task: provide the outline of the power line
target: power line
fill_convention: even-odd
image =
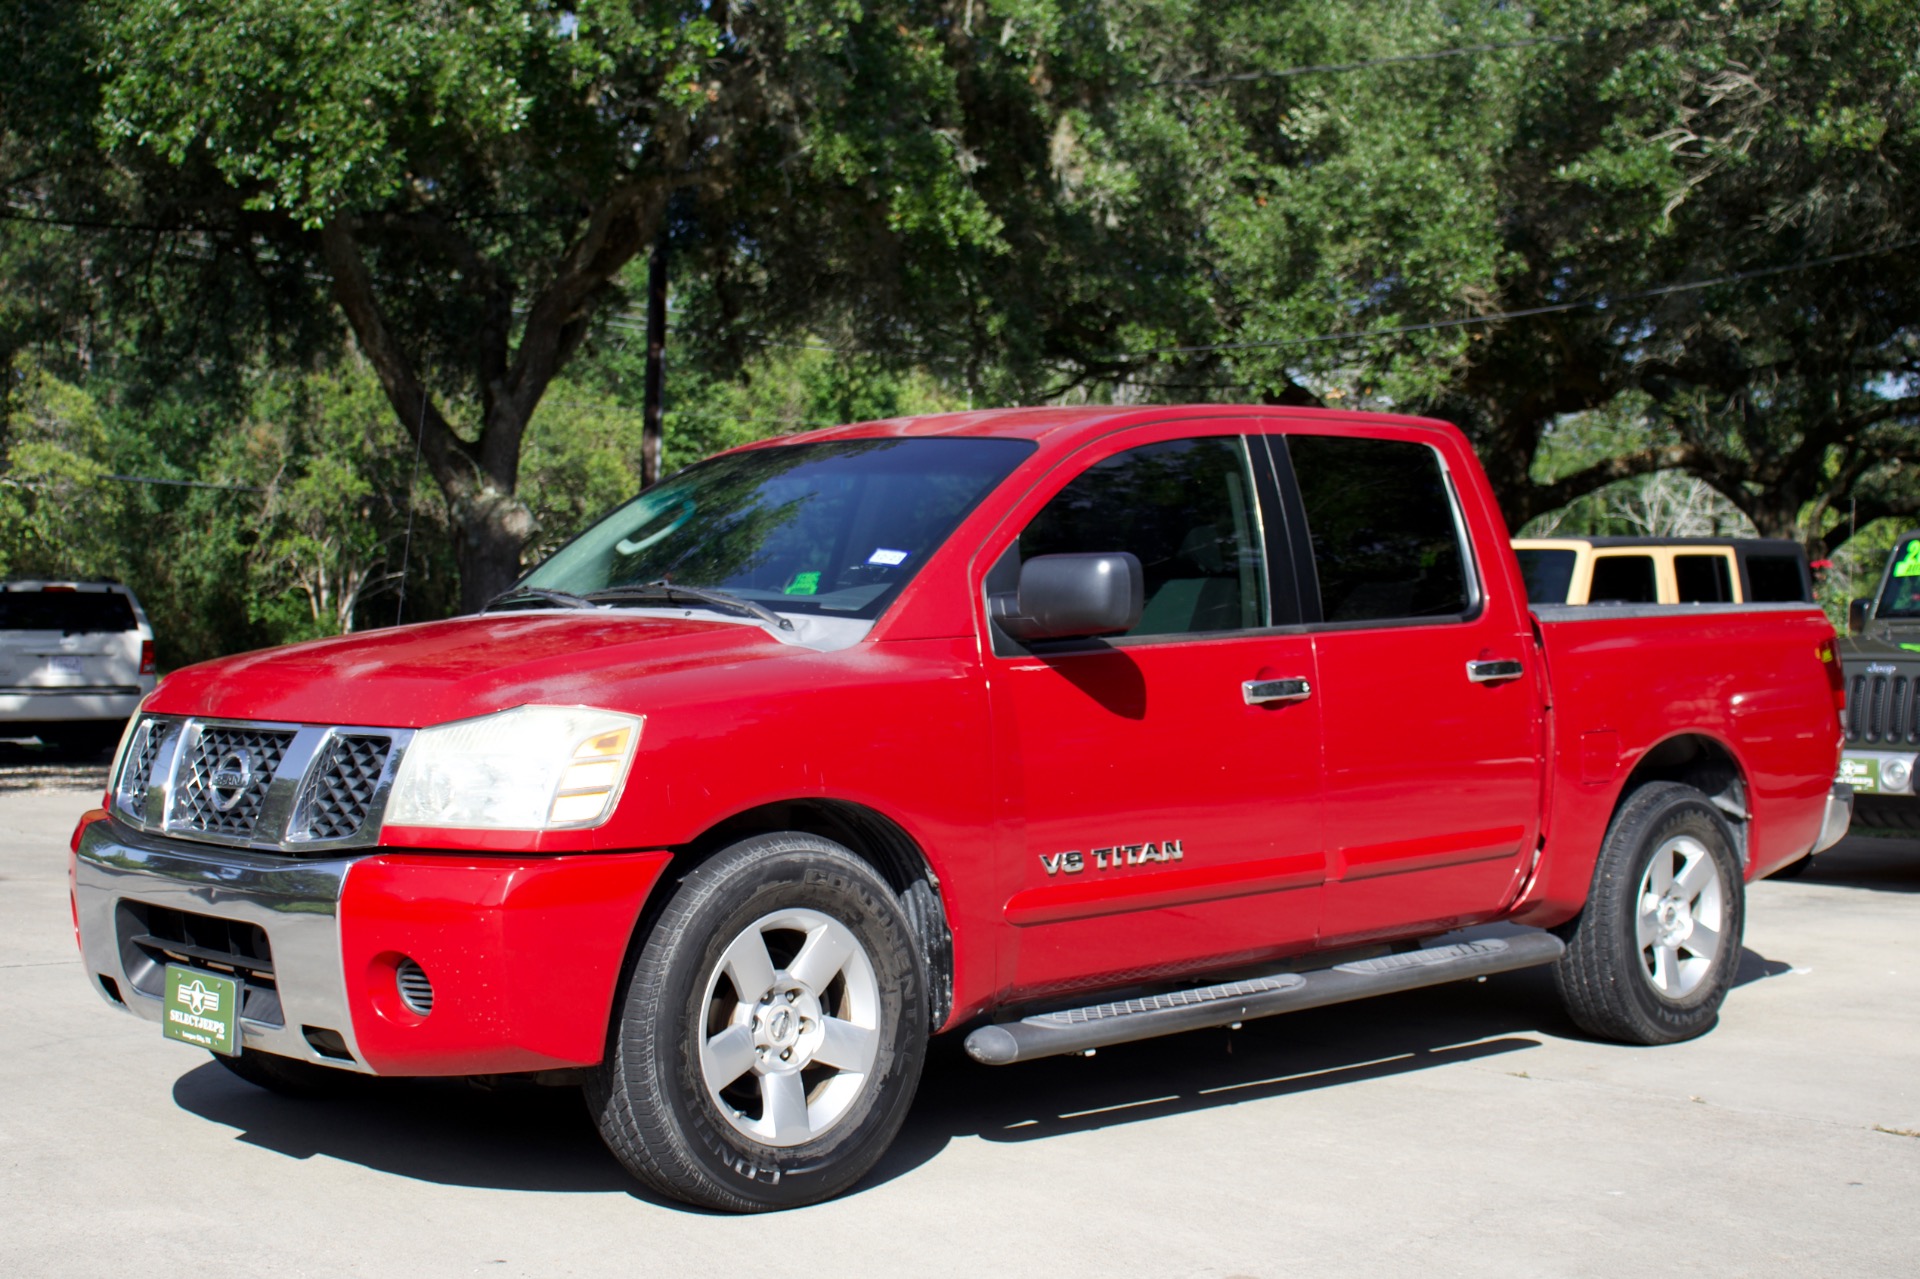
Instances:
[[[1481,43],[1410,54],[1396,55],[1342,63],[1313,64],[1208,77],[1166,79],[1147,82],[1145,88],[1174,87],[1206,87],[1216,85],[1298,77],[1306,75],[1344,73],[1391,65],[1427,62],[1488,52],[1580,42],[1602,32],[1594,31],[1570,35],[1541,37],[1523,40]]]
[[[242,492],[263,493],[267,491],[266,487],[140,476],[112,474],[101,477],[108,480],[128,483]]]
[[[1746,280],[1781,275],[1848,261],[1886,255],[1920,245],[1920,236],[1887,245],[1784,264],[1741,271],[1707,279],[1673,283],[1617,295],[1377,329],[1348,331],[1282,339],[1162,347],[1112,354],[1100,362],[1114,363],[1165,355],[1198,354],[1314,345],[1345,341],[1366,341],[1419,332],[1428,332],[1587,309],[1603,310],[1618,304],[1693,291]]]

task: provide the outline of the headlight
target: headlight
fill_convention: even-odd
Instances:
[[[385,817],[387,824],[461,828],[542,829],[587,827],[600,823],[611,813],[631,764],[644,718],[583,707],[524,706],[487,716],[430,727],[416,733],[400,764]]]

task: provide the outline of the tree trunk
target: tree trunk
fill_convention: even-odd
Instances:
[[[532,514],[517,498],[490,485],[474,485],[473,490],[451,501],[456,561],[460,577],[460,612],[473,614],[521,577],[521,552],[537,530]]]
[[[641,459],[641,481],[644,488],[660,479],[663,445],[664,347],[667,317],[669,243],[667,226],[663,223],[652,252],[648,276],[648,306],[646,320],[646,352]]]

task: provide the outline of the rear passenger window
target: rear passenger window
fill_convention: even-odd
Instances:
[[[1237,437],[1211,437],[1144,445],[1099,462],[1072,481],[1037,514],[1018,539],[1019,559],[1057,553],[1126,551],[1136,555],[1144,571],[1145,603],[1140,623],[1126,634],[1136,636],[1252,629],[1266,624],[1265,571],[1244,442]]]
[[[1790,555],[1754,554],[1745,560],[1748,602],[1807,602],[1809,598],[1799,559]]]
[[[1684,603],[1729,603],[1733,601],[1732,581],[1728,557],[1716,554],[1678,554],[1673,558],[1678,602]]]
[[[1598,556],[1594,561],[1588,597],[1588,603],[1656,603],[1658,599],[1655,564],[1652,556],[1636,555]]]
[[[1465,556],[1445,473],[1433,448],[1413,442],[1346,437],[1291,435],[1284,437],[1302,500],[1317,573],[1323,621],[1339,623],[1451,617],[1466,613],[1471,606]]]

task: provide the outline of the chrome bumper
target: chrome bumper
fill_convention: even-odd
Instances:
[[[268,939],[281,1020],[248,1017],[244,1004],[239,1024],[243,1046],[337,1068],[365,1071],[355,1038],[346,992],[338,924],[338,904],[353,857],[327,860],[266,856],[241,850],[187,845],[131,832],[109,819],[88,826],[76,856],[74,889],[82,953],[90,982],[105,999],[155,1023],[161,1022],[164,966],[133,940],[145,930],[135,911],[142,905],[257,925]],[[315,1050],[308,1030],[335,1031],[353,1057],[350,1061]],[[101,979],[110,977],[119,999]]]
[[[1825,816],[1821,832],[1809,855],[1823,851],[1837,843],[1848,832],[1854,805],[1853,787],[1843,783],[1835,783],[1832,787],[1828,798]]]

